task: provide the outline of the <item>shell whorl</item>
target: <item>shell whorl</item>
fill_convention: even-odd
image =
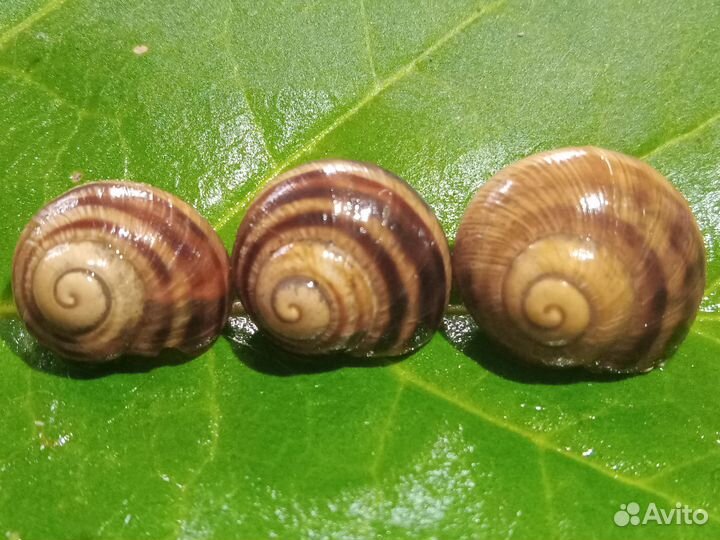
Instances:
[[[532,156],[505,168],[478,191],[461,222],[453,259],[456,279],[465,303],[481,328],[524,359],[552,366],[582,366],[595,371],[638,372],[650,370],[662,360],[689,328],[703,294],[705,269],[703,239],[686,201],[668,181],[648,165],[636,159],[609,150],[587,147],[562,149]]]
[[[122,328],[134,327],[138,323],[145,297],[144,286],[136,269],[124,259],[107,254],[107,247],[91,241],[82,241],[61,244],[51,248],[40,257],[28,276],[29,280],[24,286],[28,287],[37,312],[41,314],[46,324],[58,334],[77,336],[101,327]],[[121,290],[123,294],[118,295],[112,292]]]
[[[144,184],[108,181],[89,184],[71,190],[49,204],[32,219],[23,232],[17,246],[13,264],[13,290],[19,312],[29,329],[44,345],[69,358],[92,361],[110,360],[123,354],[157,355],[164,349],[176,349],[189,354],[199,353],[212,343],[225,323],[230,307],[229,259],[219,239],[208,223],[191,207],[173,195]]]
[[[381,168],[372,165],[342,160],[329,160],[306,164],[282,175],[261,193],[250,208],[238,232],[233,257],[235,286],[244,307],[263,329],[290,350],[310,355],[340,351],[360,356],[403,354],[423,344],[439,324],[449,295],[450,281],[449,249],[440,225],[429,208],[409,185]]]

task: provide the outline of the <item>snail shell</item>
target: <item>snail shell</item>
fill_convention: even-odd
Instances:
[[[285,173],[263,191],[253,203],[239,229],[233,255],[234,283],[244,307],[257,324],[290,351],[315,354],[343,351],[358,356],[389,356],[403,354],[424,344],[440,323],[449,295],[451,276],[449,248],[443,232],[431,209],[407,183],[377,166],[344,160],[328,160],[306,164]]]
[[[656,366],[686,334],[701,300],[705,281],[705,262],[703,238],[685,199],[663,176],[642,161],[619,153],[592,147],[562,149],[528,157],[501,171],[477,192],[460,224],[453,258],[455,277],[465,304],[480,327],[523,359],[551,366],[582,366],[593,371],[644,372]]]
[[[90,361],[106,361],[123,354],[153,356],[170,347],[192,355],[201,352],[215,340],[227,320],[230,304],[230,275],[228,255],[216,233],[194,209],[173,195],[144,184],[108,181],[88,184],[71,190],[50,203],[33,218],[23,231],[16,249],[13,264],[13,291],[20,315],[29,329],[43,345],[68,358]]]

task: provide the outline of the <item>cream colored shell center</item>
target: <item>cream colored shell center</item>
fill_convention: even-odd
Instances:
[[[590,325],[593,309],[586,290],[581,290],[577,284],[586,282],[580,277],[587,275],[597,256],[595,245],[590,241],[565,235],[553,235],[534,242],[515,258],[506,277],[504,285],[504,303],[511,318],[535,341],[548,346],[562,347],[580,337]]]
[[[272,308],[275,315],[284,326],[285,334],[294,339],[309,339],[322,333],[326,330],[329,324],[331,315],[329,306],[317,284],[309,278],[298,278],[285,279],[275,287],[272,296]]]
[[[530,286],[526,293],[523,304],[524,312],[529,321],[539,328],[553,331],[557,333],[557,341],[550,337],[544,337],[545,345],[561,345],[582,333],[590,322],[591,311],[587,298],[575,286],[563,279],[554,277],[547,277],[539,280]]]
[[[142,315],[142,308],[144,300],[144,288],[133,267],[109,246],[95,242],[86,241],[55,246],[45,253],[33,273],[32,288],[35,304],[46,320],[57,328],[73,333],[108,330],[108,326],[121,330],[137,323]]]

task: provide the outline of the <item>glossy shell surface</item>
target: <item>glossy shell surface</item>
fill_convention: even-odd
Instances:
[[[480,189],[469,206],[459,228],[453,259],[455,277],[464,302],[482,330],[525,360],[558,367],[581,366],[594,371],[643,372],[653,368],[669,354],[686,333],[693,320],[703,294],[705,279],[705,260],[703,239],[686,200],[661,174],[642,161],[616,152],[590,147],[561,149],[528,157],[504,169]]]
[[[176,349],[188,354],[196,354],[207,348],[218,336],[227,319],[230,306],[230,281],[229,258],[217,234],[194,209],[175,196],[148,185],[129,182],[108,181],[88,184],[73,189],[51,202],[34,217],[21,234],[13,261],[13,290],[19,313],[29,329],[42,344],[68,358],[90,361],[105,361],[124,354],[155,356],[165,349]]]
[[[377,166],[344,160],[330,160],[310,163],[288,171],[266,188],[253,203],[239,229],[233,256],[234,283],[244,307],[260,327],[291,351],[308,354],[317,354],[341,351],[360,356],[391,356],[406,353],[424,344],[440,323],[449,295],[451,276],[449,250],[445,236],[431,209],[407,183]]]

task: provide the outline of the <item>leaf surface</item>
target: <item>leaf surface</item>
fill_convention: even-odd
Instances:
[[[0,203],[0,338],[0,532],[11,539],[128,538],[628,538],[703,538],[720,536],[720,415],[718,409],[720,338],[720,11],[714,2],[668,0],[440,2],[332,1],[293,2],[175,1],[7,0],[0,5]],[[430,202],[451,239],[472,192],[501,167],[538,150],[590,143],[644,158],[668,177],[688,199],[704,233],[708,256],[708,285],[701,313],[686,340],[666,367],[642,376],[611,381],[535,371],[512,364],[463,317],[447,318],[444,330],[416,354],[388,366],[342,366],[334,359],[312,369],[270,344],[245,321],[236,318],[211,351],[191,362],[144,371],[79,371],[39,348],[13,316],[10,276],[13,248],[23,226],[42,205],[79,182],[118,177],[148,182],[184,197],[211,221],[229,247],[251,196],[280,170],[322,156],[373,161],[407,179]],[[677,502],[709,512],[707,525],[616,527],[613,513],[630,501],[672,509]]]

